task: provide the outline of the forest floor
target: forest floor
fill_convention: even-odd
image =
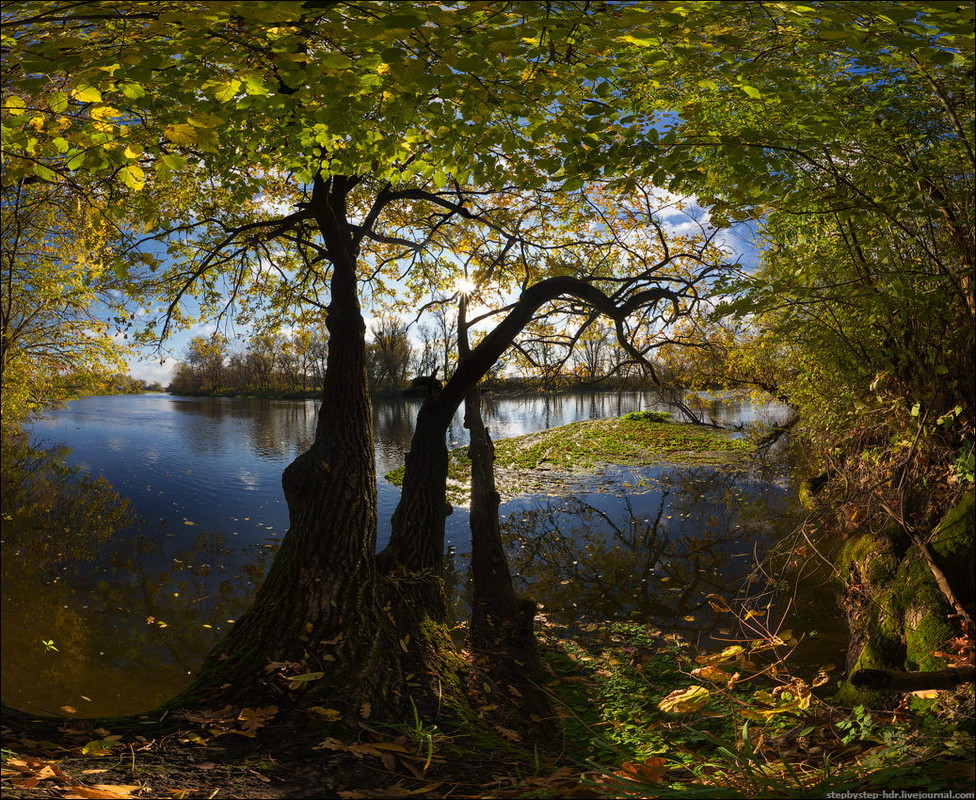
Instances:
[[[824,671],[804,677],[789,674],[785,643],[769,639],[733,645],[717,652],[702,652],[676,635],[629,623],[590,624],[571,631],[541,619],[538,626],[553,712],[545,740],[532,738],[532,724],[496,716],[491,705],[481,705],[476,723],[453,728],[448,724],[363,725],[356,735],[314,736],[267,716],[255,723],[254,709],[229,710],[168,721],[35,720],[12,713],[3,728],[2,796],[13,798],[427,798],[805,797],[824,796],[830,791],[970,791],[973,783],[972,687],[908,699],[887,712],[833,707],[830,697],[838,680]]]

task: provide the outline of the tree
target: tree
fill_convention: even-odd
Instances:
[[[329,350],[315,443],[284,472],[291,527],[253,606],[220,643],[180,702],[309,705],[326,696],[352,720],[369,708],[396,718],[414,696],[423,714],[459,702],[446,642],[441,584],[446,456],[443,429],[468,391],[547,302],[591,320],[600,312],[612,320],[628,356],[653,370],[654,326],[697,303],[692,276],[675,290],[655,270],[606,271],[607,286],[552,259],[515,281],[521,293],[504,318],[457,366],[443,390],[422,408],[389,549],[375,559],[375,492],[360,281],[396,279],[400,265],[453,223],[477,221],[473,202],[485,192],[558,188],[567,197],[596,177],[633,190],[643,176],[701,191],[714,177],[673,133],[659,135],[662,108],[691,130],[706,118],[695,111],[694,71],[708,60],[747,98],[758,89],[733,76],[740,46],[755,44],[770,27],[747,29],[745,42],[703,50],[686,17],[701,13],[710,38],[727,22],[735,32],[765,11],[753,4],[660,7],[647,4],[405,4],[162,3],[134,12],[129,4],[48,2],[3,11],[12,63],[6,107],[13,131],[3,153],[12,174],[48,181],[113,179],[132,190],[130,202],[111,206],[116,217],[158,232],[133,248],[167,241],[174,262],[156,281],[170,301],[162,329],[179,320],[182,299],[195,291],[204,313],[224,313],[236,302],[249,317],[278,317],[285,302],[328,305]],[[645,115],[632,115],[626,90],[640,97],[670,65],[656,46],[674,50],[683,72],[672,95],[648,93]],[[752,161],[741,146],[730,148],[739,179]],[[826,48],[802,50],[805,70]],[[441,259],[436,286],[449,277],[453,265]],[[755,184],[741,178],[732,189],[751,191]],[[723,209],[736,200],[711,191]],[[311,673],[319,680],[294,682],[292,676]]]
[[[779,362],[774,388],[801,411],[804,431],[824,469],[820,526],[840,528],[854,550],[906,552],[903,566],[920,557],[932,573],[926,588],[913,593],[911,618],[885,620],[883,631],[870,610],[887,592],[897,592],[897,577],[876,586],[863,572],[848,571],[852,649],[849,665],[901,670],[909,660],[927,665],[932,646],[913,644],[917,629],[937,631],[932,640],[952,637],[946,614],[973,619],[964,599],[974,596],[972,573],[948,579],[929,546],[947,512],[957,504],[971,478],[963,465],[976,437],[974,218],[973,8],[959,4],[823,3],[716,7],[697,55],[676,46],[665,59],[667,80],[650,68],[632,78],[646,110],[682,110],[646,147],[659,153],[658,166],[672,174],[672,186],[699,193],[722,216],[757,220],[763,248],[761,266],[728,286],[728,302],[718,310],[735,320],[714,330],[722,353],[747,369],[736,377],[754,381],[756,368],[772,357]],[[738,329],[745,341],[728,337]]]
[[[22,179],[5,187],[2,202],[2,290],[0,296],[0,379],[2,387],[4,425],[14,425],[42,404],[64,397],[64,377],[90,384],[123,368],[127,347],[121,333],[130,327],[130,316],[119,290],[123,285],[113,268],[113,244],[96,208],[86,207],[86,199],[66,186],[38,185]],[[113,316],[118,338],[113,337]]]
[[[409,367],[413,354],[406,326],[399,317],[388,314],[382,314],[373,321],[372,340],[369,345],[370,361],[370,385],[375,388],[388,388],[398,389],[403,388],[407,381]]]

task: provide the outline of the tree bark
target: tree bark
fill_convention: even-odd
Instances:
[[[327,320],[330,342],[314,444],[283,471],[282,483],[289,512],[290,527],[252,605],[211,652],[192,685],[167,705],[171,707],[275,706],[291,709],[320,704],[343,711],[347,719],[362,717],[398,719],[409,713],[411,699],[428,719],[442,706],[460,703],[450,672],[458,667],[450,658],[448,636],[427,621],[443,618],[443,591],[440,582],[415,575],[412,583],[381,578],[376,568],[376,484],[371,411],[367,382],[366,328],[359,306],[356,271],[358,250],[346,217],[346,197],[356,180],[335,177],[317,182],[309,205],[324,239],[332,265],[331,296]],[[317,679],[294,682],[290,677],[322,673]],[[415,602],[419,596],[433,604],[433,612]]]
[[[972,667],[957,667],[943,670],[922,672],[893,672],[871,669],[861,669],[854,672],[849,680],[857,689],[890,692],[908,692],[930,690],[950,690],[966,683],[972,683],[976,678],[976,670]]]

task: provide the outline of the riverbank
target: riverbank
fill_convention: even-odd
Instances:
[[[892,712],[846,711],[830,702],[838,675],[825,672],[811,682],[789,675],[789,643],[771,635],[706,652],[678,635],[631,623],[592,624],[572,632],[539,616],[536,625],[552,711],[549,720],[510,720],[490,696],[472,697],[471,719],[397,726],[364,720],[354,727],[313,717],[302,727],[276,721],[277,708],[216,710],[166,718],[74,719],[69,708],[61,720],[33,720],[17,712],[5,718],[2,784],[4,797],[155,798],[362,798],[715,797],[824,797],[829,792],[880,792],[895,787],[904,791],[959,792],[971,789],[973,738],[950,719],[955,693],[946,691],[916,708]],[[540,738],[537,726],[545,724],[548,735]]]

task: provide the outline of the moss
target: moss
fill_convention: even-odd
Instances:
[[[904,532],[891,525],[879,535],[865,532],[853,536],[841,547],[835,563],[848,591],[853,645],[860,648],[851,669],[914,670],[936,670],[944,668],[944,661],[932,654],[943,649],[955,631],[947,619],[951,609],[937,585],[927,562],[916,548],[908,548]],[[945,517],[933,533],[930,549],[958,593],[972,592],[973,537],[973,493],[969,492]],[[875,707],[890,704],[893,695],[858,691],[845,683],[837,694],[841,702]]]
[[[940,658],[932,655],[934,651],[946,649],[946,642],[953,636],[953,629],[944,618],[940,619],[936,614],[930,613],[921,618],[916,627],[906,629],[906,667],[911,670],[937,670],[945,668],[945,662]]]
[[[868,532],[852,535],[843,543],[834,562],[842,581],[847,582],[854,580],[862,580],[872,585],[891,579],[896,574],[898,562],[892,550],[890,541],[887,537]]]
[[[976,494],[971,490],[964,494],[959,503],[949,511],[934,532],[930,545],[934,560],[943,572],[961,603],[965,606],[976,604],[976,513],[974,509]]]

